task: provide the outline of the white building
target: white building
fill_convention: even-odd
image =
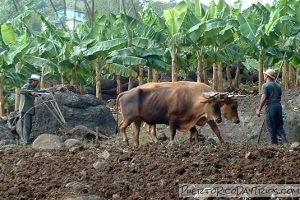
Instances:
[[[61,10],[57,11],[55,18],[52,20],[50,21],[58,27],[62,27],[61,22],[64,21],[66,26],[67,26],[69,30],[74,30],[78,24],[85,21],[85,13],[80,11],[76,11],[71,9],[66,9],[66,16],[64,10]],[[60,18],[61,20],[60,22]]]

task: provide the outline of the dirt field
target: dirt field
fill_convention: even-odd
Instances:
[[[33,149],[29,146],[25,146],[0,148],[0,170],[0,199],[11,200],[24,199],[65,199],[86,196],[91,196],[85,199],[122,199],[179,199],[179,184],[286,184],[298,184],[300,179],[300,162],[299,157],[300,147],[293,148],[289,147],[268,145],[268,136],[264,134],[261,144],[256,144],[257,135],[253,136],[253,142],[237,142],[244,140],[246,132],[237,128],[244,125],[230,125],[221,127],[221,132],[232,130],[235,132],[223,137],[228,142],[224,144],[211,144],[202,142],[190,145],[189,140],[189,135],[185,133],[177,133],[174,146],[168,146],[168,140],[162,141],[158,144],[153,144],[144,130],[141,136],[141,146],[137,149],[133,148],[133,143],[130,130],[128,132],[130,147],[124,147],[120,135],[108,140],[102,140],[97,144],[85,143],[84,148],[54,150],[50,151]],[[239,108],[241,112],[247,109],[256,109],[252,99],[242,101]],[[255,120],[257,130],[259,128],[263,118]],[[159,132],[165,132],[168,137],[169,131],[162,126]],[[236,135],[233,141],[232,134]]]

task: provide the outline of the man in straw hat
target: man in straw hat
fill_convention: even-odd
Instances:
[[[50,91],[48,89],[42,90],[38,90],[37,86],[39,85],[40,81],[40,76],[35,74],[32,74],[28,81],[21,89],[20,94],[21,94],[20,101],[20,106],[19,111],[20,109],[21,127],[22,139],[25,144],[30,144],[30,140],[29,139],[32,127],[32,120],[33,116],[35,113],[35,109],[34,105],[35,99],[38,96],[37,92],[46,92]]]
[[[268,69],[264,72],[264,79],[265,83],[262,86],[262,94],[260,102],[258,109],[256,113],[259,118],[260,116],[262,107],[266,104],[266,126],[268,131],[269,131],[271,139],[271,144],[278,144],[278,140],[277,136],[278,134],[281,138],[283,144],[287,144],[288,142],[287,140],[285,131],[283,127],[283,118],[282,111],[281,98],[282,92],[281,87],[275,80],[275,71],[272,69]]]

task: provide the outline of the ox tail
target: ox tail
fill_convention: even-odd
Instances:
[[[117,111],[116,120],[118,127],[119,125],[118,119],[119,113],[119,107],[118,109],[119,105],[119,101],[121,97],[126,93],[124,92],[120,93],[117,97],[116,102],[116,113]],[[119,130],[117,128],[116,133],[117,134]]]
[[[117,126],[119,126],[118,119],[119,111],[118,107],[120,95],[118,95],[116,101],[116,111],[117,113],[116,118]],[[118,127],[116,130],[116,135],[118,132]]]

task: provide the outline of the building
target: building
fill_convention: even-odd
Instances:
[[[56,26],[60,28],[62,27],[61,22],[62,21],[65,21],[65,25],[67,26],[69,30],[74,30],[78,24],[85,21],[85,13],[80,11],[76,11],[71,9],[66,9],[66,16],[64,10],[60,10],[56,12],[56,16],[55,17],[51,22],[52,23]],[[61,18],[61,21],[60,20]]]

